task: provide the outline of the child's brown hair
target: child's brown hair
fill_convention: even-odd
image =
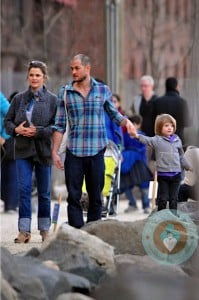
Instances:
[[[137,124],[135,125],[140,125],[141,127],[143,119],[141,115],[135,114],[130,117],[129,118],[129,119],[131,122]]]
[[[171,115],[167,114],[161,114],[156,117],[154,129],[156,135],[162,135],[162,128],[164,124],[168,122],[173,124],[174,130],[175,133],[176,129],[176,121]]]

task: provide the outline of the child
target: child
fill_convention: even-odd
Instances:
[[[192,171],[191,167],[186,160],[184,156],[184,152],[182,147],[182,143],[179,137],[175,134],[176,128],[176,121],[171,115],[167,114],[162,114],[156,117],[155,124],[155,137],[149,137],[136,133],[134,135],[139,141],[143,143],[152,147],[155,151],[156,162],[158,177],[158,193],[157,197],[158,211],[165,209],[167,205],[167,201],[169,201],[169,209],[173,210],[177,210],[178,194],[179,189],[181,180],[181,171],[183,167],[186,170]]]
[[[144,213],[149,214],[150,201],[148,197],[148,192],[149,180],[153,177],[150,171],[147,167],[146,146],[134,138],[132,139],[127,132],[123,132],[124,146],[124,151],[122,152],[123,160],[121,168],[121,192],[124,192],[126,196],[129,201],[128,207],[123,211],[126,213],[131,212],[137,210],[136,200],[132,192],[132,189],[135,185],[138,186],[141,194],[142,206]],[[139,115],[133,115],[130,119],[133,124],[138,131],[143,134],[140,130],[142,123],[142,117]]]

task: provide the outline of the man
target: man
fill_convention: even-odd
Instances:
[[[91,66],[90,59],[83,54],[79,54],[73,57],[70,64],[73,80],[67,87],[66,103],[67,111],[65,109],[63,95],[64,91],[63,87],[58,97],[58,105],[55,123],[55,130],[53,136],[53,148],[52,152],[54,163],[60,169],[64,169],[58,153],[59,148],[66,125],[66,119],[68,118],[70,127],[66,152],[66,156],[64,164],[66,184],[68,195],[68,219],[69,225],[80,229],[84,224],[82,209],[80,202],[84,177],[89,198],[89,206],[87,216],[87,222],[93,221],[101,219],[101,211],[102,207],[101,194],[104,183],[104,154],[105,148],[108,142],[106,134],[104,111],[107,112],[112,121],[121,126],[125,126],[130,134],[134,129],[134,125],[126,118],[119,113],[112,103],[112,94],[108,86],[100,82],[97,82],[94,78],[90,76]]]
[[[181,96],[180,98],[178,87],[178,82],[176,78],[174,77],[168,77],[165,82],[165,87],[166,91],[165,95],[156,99],[154,106],[154,115],[155,117],[160,114],[164,113],[172,115],[176,120],[177,125],[176,134],[181,138],[183,145],[184,143],[184,127],[189,125],[188,107],[186,102]]]
[[[132,109],[133,114],[137,114],[142,116],[142,131],[148,136],[152,137],[154,134],[154,124],[155,120],[154,118],[153,107],[154,101],[157,97],[154,92],[154,81],[152,77],[148,75],[146,75],[141,77],[140,82],[141,94],[136,96],[133,104],[131,109]]]

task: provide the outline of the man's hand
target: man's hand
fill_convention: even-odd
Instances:
[[[126,123],[125,127],[126,125],[127,131],[131,137],[132,135],[134,138],[137,134],[136,128],[135,127],[131,121],[127,119]]]
[[[60,145],[63,137],[63,133],[57,132],[59,131],[54,131],[53,136],[53,141],[52,154],[52,158],[55,165],[58,169],[63,170],[64,170],[64,166],[62,162],[59,153],[58,155]]]
[[[59,155],[56,151],[52,151],[52,158],[55,165],[58,169],[63,170],[64,170],[64,166]]]

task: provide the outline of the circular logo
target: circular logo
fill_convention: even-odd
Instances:
[[[142,242],[146,252],[150,256],[154,259],[162,263],[167,264],[179,264],[189,259],[193,254],[197,246],[198,242],[198,234],[197,227],[188,215],[180,212],[181,211],[172,211],[168,209],[164,209],[155,213],[150,216],[145,224],[142,234]]]

